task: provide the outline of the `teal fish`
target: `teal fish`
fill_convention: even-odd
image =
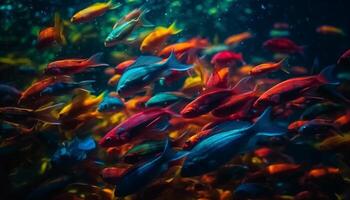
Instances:
[[[179,92],[163,92],[157,94],[152,97],[145,103],[146,107],[152,107],[156,106],[161,107],[165,107],[169,105],[179,101],[189,99],[185,95]]]
[[[127,71],[123,73],[118,83],[117,88],[117,93],[123,97],[127,97],[133,95],[142,90],[146,86],[152,83],[158,79],[162,76],[165,76],[171,72],[171,70],[180,71],[185,71],[193,67],[189,65],[182,64],[177,60],[174,53],[171,53],[169,57],[164,61],[160,57],[152,56],[141,56],[137,58],[134,64],[128,67]]]

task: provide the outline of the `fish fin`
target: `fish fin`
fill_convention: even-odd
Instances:
[[[126,71],[132,69],[132,68],[136,68],[148,65],[154,64],[158,62],[162,61],[162,58],[155,56],[141,56],[137,58],[133,64],[128,67],[127,67]]]
[[[110,10],[116,9],[120,7],[121,5],[121,3],[117,2],[113,1],[115,0],[111,0],[108,2],[108,6]]]
[[[175,55],[174,52],[171,52],[170,56],[167,59],[164,64],[165,65],[171,70],[180,71],[185,71],[193,67],[193,65],[190,65],[182,64],[177,60]]]
[[[54,26],[56,33],[56,38],[57,42],[63,45],[67,44],[66,43],[66,39],[63,33],[63,25],[61,17],[60,19],[60,14],[57,12],[56,11],[54,18]]]
[[[60,121],[54,117],[51,113],[54,110],[63,106],[63,103],[58,103],[60,104],[57,104],[45,107],[42,107],[36,110],[34,110],[34,114],[36,118],[40,121],[53,125],[60,125]]]
[[[251,91],[254,89],[255,85],[255,81],[253,77],[252,76],[249,76],[242,78],[236,85],[232,87],[232,91],[235,93],[242,93],[246,92]]]
[[[92,88],[92,84],[96,82],[95,80],[86,80],[84,81],[78,82],[77,84],[84,89],[91,92],[95,92],[96,91]]]
[[[339,80],[337,80],[337,79],[334,73],[335,73],[335,67],[337,66],[333,65],[330,65],[332,66],[328,66],[322,70],[318,76],[318,79],[323,83],[335,85],[337,85],[339,84]]]
[[[176,22],[173,22],[168,28],[168,29],[171,33],[172,34],[174,35],[182,31],[183,30],[176,27]]]
[[[109,66],[109,64],[103,63],[102,64],[100,60],[103,55],[103,54],[104,53],[100,52],[98,53],[97,53],[93,55],[86,61],[87,65],[89,65],[89,67],[105,67]]]
[[[257,133],[261,132],[272,133],[285,133],[283,132],[287,131],[280,127],[278,127],[274,124],[272,122],[270,118],[272,108],[270,107],[266,109],[265,110],[260,116],[257,120],[251,127]]]
[[[183,108],[190,99],[182,99],[184,100],[180,100],[175,103],[174,103],[170,105],[165,108],[164,108],[167,112],[175,117],[182,117],[180,116],[182,115],[178,114]]]

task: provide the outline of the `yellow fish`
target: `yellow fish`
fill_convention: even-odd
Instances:
[[[168,28],[164,27],[156,27],[155,30],[148,34],[144,39],[141,44],[140,49],[142,52],[146,52],[155,53],[159,51],[161,47],[171,35],[174,35],[182,31],[181,29],[176,28],[176,25],[174,21]]]

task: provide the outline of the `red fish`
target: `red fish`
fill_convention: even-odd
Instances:
[[[334,67],[330,66],[324,69],[323,69],[321,73],[317,75],[302,77],[292,78],[284,81],[276,85],[269,89],[260,96],[255,102],[253,106],[255,108],[266,107],[264,106],[274,105],[292,100],[297,98],[309,89],[321,86],[325,84],[333,84],[338,82],[333,78],[333,73]]]
[[[250,78],[245,78],[240,81],[231,89],[216,89],[212,91],[205,93],[201,95],[185,106],[181,112],[181,116],[188,118],[192,118],[208,113],[212,110],[214,109],[228,98],[233,95],[240,93],[246,89],[250,84],[248,82],[252,81],[251,80]]]
[[[298,53],[303,54],[303,47],[297,45],[296,43],[289,39],[285,38],[273,38],[275,39],[266,40],[268,41],[264,42],[263,47],[273,52],[277,53],[294,54]]]
[[[216,65],[219,66],[226,66],[235,65],[238,63],[245,63],[243,57],[244,56],[240,53],[236,53],[231,51],[222,51],[218,53],[217,53],[212,57],[211,62],[211,63]]]
[[[158,132],[163,131],[168,128],[170,118],[174,115],[178,115],[173,112],[168,108],[160,109],[162,108],[153,108],[138,113],[133,115],[123,122],[118,125],[107,133],[98,143],[103,147],[107,147],[118,146],[127,143],[135,137],[142,134],[147,130],[154,132]]]
[[[231,97],[224,103],[216,108],[212,111],[212,114],[217,117],[226,117],[232,114],[240,112],[242,109],[242,108],[247,110],[243,110],[246,111],[250,109],[247,109],[245,105],[248,103],[251,105],[252,101],[254,101],[257,97],[257,87],[252,91],[246,92],[241,94],[235,95]]]
[[[106,67],[110,65],[103,63],[100,62],[100,58],[101,58],[103,53],[98,53],[88,58],[90,59],[68,59],[60,60],[49,63],[46,69],[45,70],[45,74],[50,75],[65,75],[74,74],[82,72],[88,68],[97,67]]]
[[[212,73],[206,83],[206,87],[209,88],[226,88],[228,87],[229,69],[228,67],[221,68],[215,67]]]
[[[289,123],[288,130],[290,132],[297,132],[299,129],[301,127],[307,123],[309,121],[299,120],[294,122],[293,121],[290,125]]]

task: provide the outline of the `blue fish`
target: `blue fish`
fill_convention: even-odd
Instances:
[[[165,107],[178,101],[183,100],[190,99],[183,94],[178,92],[161,92],[163,93],[159,93],[150,98],[145,104],[146,107],[156,107],[154,106],[161,107]]]
[[[198,176],[215,170],[229,161],[236,155],[254,146],[259,136],[272,136],[284,134],[284,130],[278,128],[271,124],[270,117],[271,108],[267,108],[255,123],[249,126],[244,125],[243,127],[216,134],[205,139],[192,148],[187,157],[181,171],[181,175],[185,177]]]
[[[85,80],[87,81],[75,82],[57,82],[47,87],[42,91],[41,91],[40,95],[45,96],[57,96],[64,95],[75,89],[80,88],[85,90],[93,91],[91,84],[95,82],[94,80]]]
[[[183,158],[188,153],[184,152],[177,152],[173,151],[170,145],[169,139],[167,139],[165,145],[164,149],[161,155],[155,158],[140,165],[135,166],[130,169],[121,177],[117,180],[116,185],[115,196],[119,197],[123,197],[134,193],[138,191],[146,186],[156,179],[163,173],[168,170],[169,162],[177,160]]]
[[[97,110],[99,111],[97,112],[115,112],[119,111],[124,108],[124,102],[120,99],[118,97],[114,96],[106,95],[108,96],[105,96],[98,106]]]
[[[0,97],[1,95],[0,102],[0,106],[3,106],[16,105],[16,104],[21,96],[21,92],[14,87],[13,87],[9,85],[4,84],[0,84]]]
[[[193,67],[189,65],[182,64],[177,60],[174,53],[170,53],[172,54],[164,61],[162,61],[162,58],[154,56],[142,56],[136,59],[135,63],[129,67],[128,67],[127,71],[123,73],[118,83],[117,88],[117,92],[120,96],[127,97],[137,93],[142,90],[146,86],[152,83],[158,79],[162,76],[167,76],[171,71],[169,70],[185,71]]]

